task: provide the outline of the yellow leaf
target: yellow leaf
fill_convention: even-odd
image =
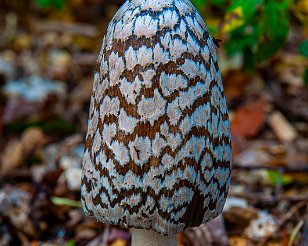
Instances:
[[[120,239],[114,241],[109,245],[112,246],[126,246],[127,244],[126,240]]]
[[[244,24],[244,18],[242,6],[241,8],[240,6],[236,8],[231,12],[227,14],[226,15],[224,21],[223,27],[222,28],[222,32],[226,33],[229,32],[230,32],[240,27]]]
[[[305,25],[303,26],[307,26],[308,16],[308,0],[299,0],[296,5],[292,6],[291,7],[295,16]]]

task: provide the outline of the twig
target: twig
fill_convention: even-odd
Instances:
[[[283,172],[294,173],[300,172],[303,173],[308,173],[308,164],[303,165],[300,167],[296,167],[278,166],[261,165],[253,164],[245,165],[245,166],[237,164],[238,163],[233,163],[232,168],[236,170],[245,170],[250,171],[266,169],[267,170],[274,170]]]
[[[263,239],[257,246],[261,246],[265,245],[265,244],[268,240],[272,238],[273,235],[276,235],[283,225],[302,207],[307,205],[307,201],[306,200],[298,203],[290,209],[290,211],[286,214],[283,217],[278,224],[278,225],[274,233],[273,233],[269,236]]]
[[[299,231],[304,224],[304,220],[300,220],[299,222],[293,230],[290,237],[289,241],[288,246],[292,246],[297,235]]]
[[[69,33],[82,35],[92,37],[97,37],[98,35],[98,31],[94,25],[85,24],[77,23],[70,23],[53,21],[50,21],[42,23],[40,22],[34,23],[34,26],[37,31],[42,32],[50,31],[64,33]]]
[[[235,192],[230,191],[228,196],[232,196],[246,199],[247,200],[255,202],[270,203],[276,203],[285,200],[295,202],[303,201],[308,202],[308,195],[279,195],[275,196],[260,194],[253,193]]]

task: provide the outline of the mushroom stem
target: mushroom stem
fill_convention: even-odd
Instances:
[[[140,229],[131,228],[130,230],[132,235],[132,246],[177,246],[177,239],[176,234],[167,236],[162,235],[152,230]]]

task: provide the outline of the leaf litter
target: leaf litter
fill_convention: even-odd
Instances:
[[[79,190],[84,137],[86,129],[93,70],[103,34],[112,15],[122,2],[105,0],[99,1],[72,0],[63,5],[41,6],[39,0],[33,1],[26,8],[22,2],[4,0],[0,5],[0,28],[1,32],[0,53],[0,197],[0,245],[130,245],[130,235],[127,230],[100,223],[84,215],[80,206]],[[234,57],[229,57],[231,45],[223,43],[219,50],[224,85],[230,111],[234,158],[231,188],[223,214],[213,221],[179,234],[179,245],[306,245],[308,232],[308,116],[308,91],[304,76],[307,66],[304,37],[308,33],[307,28],[296,25],[306,16],[304,1],[299,1],[291,9],[297,21],[291,22],[290,35],[284,48],[251,72],[251,67],[247,66],[247,53],[236,53]],[[237,40],[235,30],[250,31],[242,28],[246,21],[242,7],[230,9],[223,19],[223,35],[215,37],[228,40],[226,33],[230,32],[239,50],[253,38]],[[209,23],[220,23],[218,17],[209,15]],[[267,7],[276,11],[272,19],[282,11],[271,5]],[[256,51],[265,51],[264,40],[259,40],[261,45]],[[261,10],[257,8],[246,13],[252,16]],[[264,55],[255,53],[257,59]],[[203,2],[199,1],[197,6],[202,6]],[[283,31],[279,36],[286,37]],[[269,43],[271,48],[276,43]]]

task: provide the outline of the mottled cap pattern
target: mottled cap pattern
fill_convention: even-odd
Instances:
[[[174,234],[187,228],[197,226],[217,216],[223,209],[230,182],[231,160],[231,148],[230,127],[226,102],[214,44],[203,20],[191,3],[187,0],[129,0],[121,7],[110,23],[98,57],[94,79],[83,163],[81,194],[83,208],[87,215],[94,216],[100,221],[127,227],[151,229],[162,234]]]

